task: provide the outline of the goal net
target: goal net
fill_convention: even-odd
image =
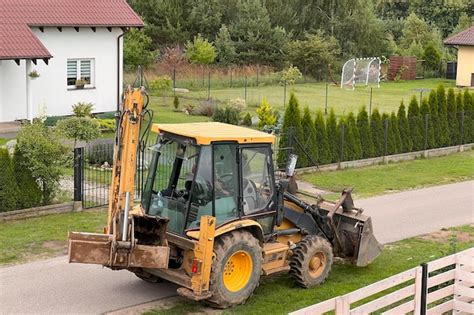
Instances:
[[[341,81],[341,88],[354,89],[358,85],[367,85],[371,84],[379,86],[380,80],[380,59],[377,57],[372,57],[370,58],[357,58],[348,60],[344,65],[342,70]]]

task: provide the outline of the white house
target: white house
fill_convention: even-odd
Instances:
[[[71,106],[78,102],[90,102],[94,104],[94,112],[112,111],[116,109],[122,91],[123,71],[123,36],[129,27],[143,27],[143,22],[124,0],[0,0],[0,122],[34,118],[45,111],[48,116],[71,114]],[[33,79],[31,73],[36,71],[40,76]],[[85,83],[82,88],[80,79]]]

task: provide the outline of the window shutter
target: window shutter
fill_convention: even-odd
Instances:
[[[81,60],[80,63],[80,77],[88,83],[86,84],[91,84],[91,61],[89,60]]]
[[[77,61],[73,60],[72,61],[68,60],[67,63],[67,84],[68,86],[75,85],[75,84],[77,77]]]

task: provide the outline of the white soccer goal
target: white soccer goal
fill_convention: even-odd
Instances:
[[[380,81],[380,66],[381,62],[379,57],[371,57],[369,58],[356,58],[348,60],[344,65],[342,69],[341,80],[341,88],[351,89],[355,89],[356,85],[366,85],[373,84],[379,87]]]

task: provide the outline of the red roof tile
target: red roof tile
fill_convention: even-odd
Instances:
[[[453,45],[470,46],[474,46],[474,26],[471,26],[471,27],[446,39],[445,38],[444,43],[447,45]]]
[[[94,27],[142,27],[143,23],[139,16],[132,10],[125,0],[0,0],[0,59],[11,59],[48,58],[52,57],[49,52],[29,28],[33,26]]]

